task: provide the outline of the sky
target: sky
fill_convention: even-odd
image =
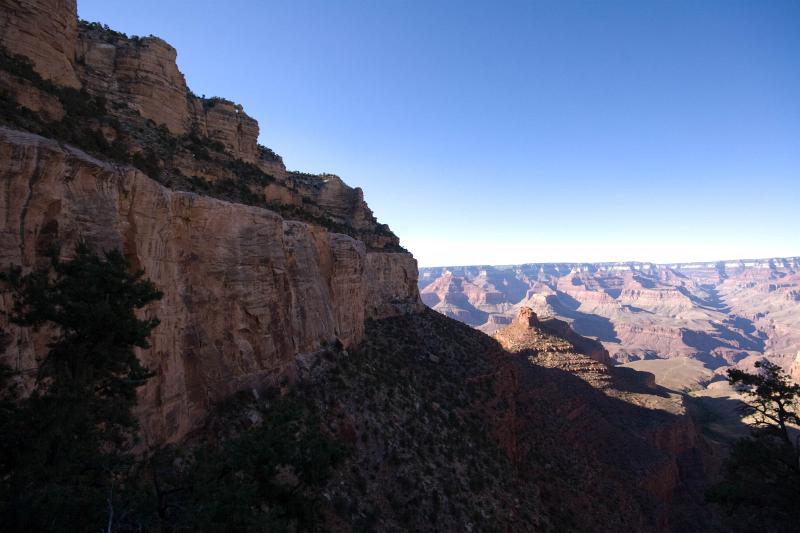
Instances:
[[[647,261],[674,262],[800,255],[800,1],[740,1],[455,1],[347,0],[325,1],[78,0],[79,16],[133,35],[158,35],[177,48],[179,66],[195,94],[222,96],[240,103],[261,125],[260,142],[282,155],[289,169],[316,173],[331,172],[364,189],[366,200],[380,221],[388,224],[423,266],[549,262]]]

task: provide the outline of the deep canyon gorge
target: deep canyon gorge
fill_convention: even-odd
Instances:
[[[155,458],[164,450],[191,450],[201,442],[213,447],[262,423],[279,398],[290,398],[315,415],[303,423],[347,451],[316,484],[302,485],[299,471],[281,463],[260,482],[305,495],[319,514],[314,531],[729,531],[719,512],[703,498],[731,445],[730,435],[706,425],[714,399],[734,408],[738,399],[695,395],[722,381],[728,368],[748,368],[765,357],[800,377],[800,258],[665,265],[644,263],[442,267],[422,269],[388,226],[380,223],[365,201],[365,193],[334,175],[289,171],[280,156],[258,142],[259,125],[241,106],[223,98],[195,96],[176,64],[177,50],[157,37],[130,37],[100,24],[78,20],[76,0],[0,0],[0,267],[17,266],[27,273],[46,266],[53,248],[67,261],[80,240],[100,251],[118,250],[164,294],[139,314],[160,319],[145,348],[136,348],[136,356],[153,374],[136,393],[137,457]],[[38,386],[30,371],[40,364],[53,331],[26,327],[9,320],[15,294],[5,285],[0,286],[0,361],[18,373],[15,384],[27,395]],[[159,509],[160,527],[138,526],[148,531],[225,530],[257,531],[259,527],[225,529],[218,523],[182,526],[186,516]],[[684,379],[664,380],[666,369],[636,365],[660,360],[698,363]],[[264,501],[231,508],[257,522],[275,503],[262,494]],[[736,416],[727,421],[731,434],[746,434],[747,427]],[[237,477],[260,472],[257,467],[232,469]],[[192,462],[188,451],[164,469]]]

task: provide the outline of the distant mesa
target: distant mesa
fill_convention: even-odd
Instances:
[[[800,362],[796,361],[800,337],[800,257],[664,264],[646,263],[540,263],[495,267],[483,265],[420,269],[419,285],[423,302],[434,309],[491,334],[516,320],[538,320],[542,317],[552,317],[567,324],[574,333],[598,341],[615,362],[686,357],[696,359],[720,376],[731,365],[748,366],[763,356],[793,371],[800,378]]]

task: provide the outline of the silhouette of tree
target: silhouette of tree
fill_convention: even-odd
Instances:
[[[5,531],[57,531],[116,530],[115,523],[124,514],[117,504],[130,488],[126,483],[126,473],[134,461],[128,452],[138,427],[131,411],[136,401],[136,390],[152,375],[135,356],[134,347],[148,348],[147,338],[159,322],[156,318],[139,319],[135,312],[162,295],[150,281],[143,279],[143,271],[131,272],[127,261],[117,250],[98,256],[82,241],[76,246],[74,258],[62,262],[54,252],[46,268],[23,275],[20,268],[13,267],[0,275],[13,295],[13,308],[9,314],[11,322],[20,326],[52,332],[47,353],[40,357],[33,392],[24,401],[14,397],[7,370],[1,375],[6,381],[0,403],[0,520]]]
[[[756,362],[757,374],[735,369],[728,370],[728,381],[747,398],[742,412],[752,417],[753,430],[751,436],[737,441],[724,465],[721,481],[707,492],[708,500],[719,504],[728,512],[733,529],[745,531],[782,532],[795,531],[800,520],[800,452],[797,441],[791,438],[790,424],[799,424],[798,401],[800,397],[800,385],[793,383],[781,367],[767,361]]]
[[[728,370],[729,381],[736,389],[747,397],[747,402],[744,408],[745,413],[753,417],[753,425],[764,431],[777,436],[790,448],[795,444],[791,440],[787,424],[800,424],[800,417],[797,410],[797,402],[800,397],[800,385],[793,383],[781,367],[768,361],[758,361],[754,366],[761,371],[755,374],[737,369]]]

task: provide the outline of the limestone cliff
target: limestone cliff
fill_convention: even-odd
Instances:
[[[67,255],[80,237],[101,250],[118,248],[164,292],[164,298],[146,310],[160,319],[149,349],[138,354],[156,374],[140,392],[139,413],[145,437],[152,444],[179,440],[200,423],[211,404],[239,389],[291,377],[296,357],[337,341],[348,347],[362,339],[365,320],[419,311],[416,262],[387,227],[377,222],[358,188],[351,188],[336,176],[287,173],[280,157],[257,143],[259,125],[238,105],[221,98],[199,98],[190,91],[176,63],[176,50],[157,37],[129,37],[99,24],[77,21],[75,0],[0,0],[0,180],[0,264],[35,268],[54,243]],[[2,317],[0,326],[10,332],[10,345],[1,359],[18,369],[33,369],[46,341],[44,335],[13,327]],[[11,304],[9,294],[0,293],[3,310]]]
[[[105,160],[134,165],[150,177],[168,186],[278,211],[285,218],[307,221],[360,239],[370,250],[403,251],[396,236],[384,225],[377,222],[358,188],[350,188],[338,176],[287,172],[282,159],[271,150],[258,144],[259,125],[241,106],[223,98],[200,98],[190,91],[176,63],[177,51],[158,37],[130,37],[100,24],[77,20],[75,0],[0,0],[0,92],[4,99],[0,111],[0,125],[26,130],[69,143]]]
[[[77,88],[80,84],[74,66],[75,51],[77,42],[77,9],[75,0],[30,1],[26,0],[3,0],[0,4],[0,43],[13,53],[30,58],[41,76],[58,84]]]
[[[142,268],[164,293],[164,298],[147,310],[162,319],[152,338],[152,347],[139,355],[157,374],[142,392],[142,418],[147,435],[154,441],[174,440],[189,432],[212,402],[242,387],[281,375],[292,366],[296,354],[318,350],[323,343],[337,340],[349,346],[361,338],[365,320],[418,310],[416,261],[408,254],[367,251],[362,241],[301,222],[289,221],[270,211],[165,188],[132,168],[105,163],[80,151],[31,134],[0,128],[0,177],[4,186],[0,199],[0,263],[35,267],[50,244],[58,243],[66,254],[80,237],[103,249],[120,248],[136,268]],[[19,368],[34,367],[34,341],[27,332],[3,324],[15,336],[5,358]],[[5,295],[3,307],[11,303]]]

